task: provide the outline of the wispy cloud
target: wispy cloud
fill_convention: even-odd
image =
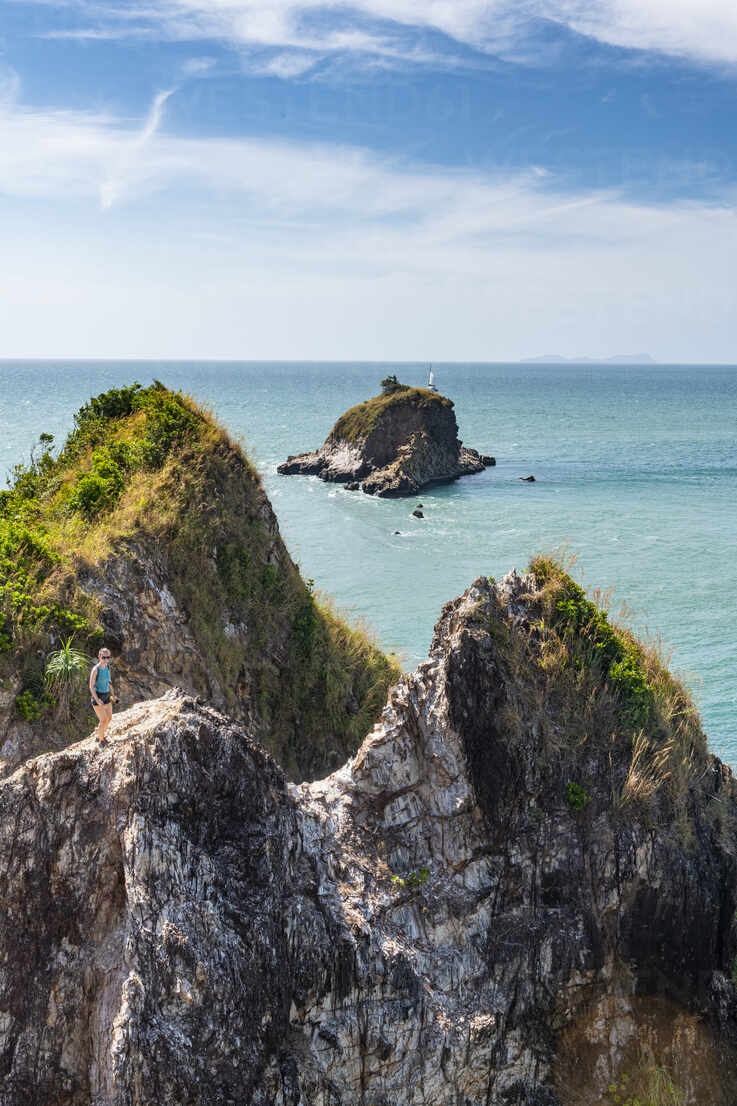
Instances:
[[[140,176],[141,160],[147,146],[158,131],[163,115],[164,105],[173,93],[174,89],[157,92],[142,129],[131,138],[122,138],[119,143],[119,154],[111,163],[107,174],[100,187],[100,205],[103,210],[108,210],[121,196],[128,180],[138,173]]]
[[[411,36],[435,30],[452,42],[475,50],[526,59],[525,41],[531,28],[541,20],[551,21],[608,44],[641,50],[651,50],[712,62],[737,63],[737,6],[733,0],[504,0],[354,0],[348,6],[331,0],[321,4],[311,0],[149,0],[148,4],[94,3],[90,0],[71,0],[71,4],[87,21],[87,25],[50,32],[56,36],[87,38],[130,37],[162,37],[178,40],[219,40],[241,48],[270,47],[312,51],[317,54],[345,52],[421,60]]]
[[[533,171],[511,176],[452,171],[386,159],[359,148],[228,138],[188,138],[167,134],[160,124],[169,90],[159,93],[141,127],[111,116],[0,107],[0,188],[5,206],[25,215],[4,230],[4,264],[0,280],[4,353],[93,355],[410,357],[495,358],[549,348],[572,354],[584,346],[600,353],[620,346],[649,349],[658,357],[727,358],[733,347],[737,301],[731,274],[737,243],[734,196],[725,196],[721,204],[642,205],[607,191],[566,192],[553,174]],[[167,197],[152,214],[151,194],[166,191]],[[100,194],[109,211],[99,218]]]
[[[342,223],[350,227],[386,224],[430,237],[467,235],[470,239],[490,232],[505,235],[527,225],[548,223],[549,233],[597,239],[616,235],[618,215],[626,238],[635,211],[642,212],[640,229],[656,228],[672,221],[674,211],[693,212],[696,206],[639,206],[610,190],[572,193],[558,177],[541,167],[514,174],[484,173],[421,166],[383,157],[357,147],[243,138],[192,138],[167,134],[161,127],[165,106],[175,89],[158,92],[143,123],[137,129],[121,118],[93,113],[41,112],[10,105],[0,108],[0,191],[18,196],[99,200],[105,210],[124,200],[129,206],[157,191],[175,186],[232,199],[244,216],[298,221],[303,227],[332,225],[339,233]],[[718,207],[732,210],[731,194]]]
[[[186,77],[201,77],[213,71],[217,64],[216,59],[209,57],[194,57],[186,60],[181,67],[182,74]]]
[[[20,93],[21,83],[19,74],[13,68],[0,62],[0,105],[12,105],[17,99]]]
[[[531,0],[540,15],[562,22],[580,32],[612,45],[643,50],[651,50],[700,60],[733,63],[737,62],[737,6],[733,0]]]

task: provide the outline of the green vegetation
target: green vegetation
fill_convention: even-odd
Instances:
[[[304,582],[264,513],[270,514],[258,477],[241,452],[219,429],[209,428],[209,445],[183,451],[180,469],[169,477],[163,489],[170,517],[158,521],[165,535],[172,591],[189,616],[189,626],[225,694],[228,710],[237,715],[244,697],[259,736],[294,778],[326,773],[353,752],[381,712],[388,687],[400,677],[399,667],[377,649],[366,629],[350,625],[336,613],[327,599],[314,595],[312,581]],[[244,634],[227,634],[225,622],[246,627]]]
[[[587,792],[584,787],[573,781],[569,781],[566,786],[566,798],[571,809],[578,812],[582,811],[591,800],[591,796]]]
[[[396,392],[409,390],[408,386],[401,384],[398,380],[395,374],[388,376],[381,381],[382,391],[385,395],[391,394]]]
[[[439,407],[452,407],[452,400],[424,388],[409,388],[397,383],[397,386],[381,394],[351,408],[342,415],[335,424],[329,436],[330,439],[341,439],[351,442],[366,439],[375,427],[383,415],[393,407],[404,405],[412,405],[420,408]],[[392,377],[382,382],[384,386]]]
[[[573,811],[591,804],[637,805],[643,817],[681,821],[684,831],[688,823],[689,786],[706,764],[707,748],[697,711],[687,690],[668,671],[657,648],[639,641],[629,629],[611,620],[598,593],[588,596],[555,557],[537,556],[529,566],[537,584],[529,603],[530,619],[527,637],[511,633],[511,625],[499,616],[489,620],[494,641],[507,660],[509,686],[525,696],[527,706],[517,705],[512,694],[499,718],[513,740],[522,714],[529,714],[530,694],[539,702],[540,725],[546,736],[545,748],[552,750],[568,779],[565,799]],[[605,777],[587,780],[585,788],[579,783],[582,759],[592,754],[600,764],[610,764]],[[524,680],[534,685],[522,690]]]
[[[56,705],[56,715],[60,720],[69,721],[75,697],[83,687],[90,661],[86,654],[74,648],[72,644],[72,637],[62,642],[60,649],[50,652],[46,666],[45,675],[50,694]]]
[[[416,872],[410,872],[407,876],[403,878],[396,875],[392,877],[392,882],[404,889],[416,890],[426,882],[430,874],[429,869],[423,868]]]
[[[45,631],[52,641],[64,633],[77,636],[93,647],[100,635],[91,606],[84,602],[66,602],[67,591],[60,578],[80,543],[106,525],[111,513],[134,474],[159,468],[170,448],[195,428],[197,417],[184,400],[157,384],[145,390],[136,383],[128,388],[116,389],[90,401],[77,413],[73,430],[59,456],[54,456],[52,435],[42,434],[28,464],[17,464],[13,470],[9,490],[0,492],[0,649],[9,650],[14,642],[23,647],[29,635]],[[131,441],[126,416],[134,416],[137,433]]]
[[[672,1074],[664,1067],[650,1065],[643,1067],[631,1076],[623,1074],[616,1081],[609,1085],[607,1102],[617,1106],[684,1106],[685,1096],[674,1080]]]
[[[113,390],[88,402],[75,416],[74,428],[63,448],[55,457],[52,435],[42,433],[28,463],[14,466],[7,490],[0,492],[0,652],[5,658],[0,668],[0,677],[20,667],[23,686],[16,702],[20,715],[29,722],[39,718],[52,701],[44,692],[44,654],[65,635],[80,642],[88,651],[94,651],[102,637],[95,603],[78,588],[72,569],[89,544],[114,535],[113,511],[136,474],[145,480],[161,464],[172,447],[183,442],[202,420],[188,402],[157,384],[145,389],[136,384],[126,388]],[[71,702],[62,697],[62,717]]]
[[[41,715],[41,706],[35,698],[30,690],[26,690],[17,696],[15,702],[16,708],[20,717],[27,722],[37,720]]]
[[[75,416],[73,431],[57,454],[51,435],[42,435],[27,464],[15,467],[7,490],[0,492],[0,679],[21,679],[16,708],[21,716],[35,722],[54,702],[69,741],[90,726],[84,697],[74,697],[81,656],[96,653],[103,636],[99,603],[81,582],[97,570],[112,551],[133,557],[152,542],[158,556],[164,556],[172,593],[185,612],[212,684],[223,689],[228,710],[251,719],[261,737],[293,775],[302,776],[338,765],[369,729],[384,704],[387,687],[399,677],[398,665],[384,656],[360,627],[350,627],[302,579],[282,545],[258,477],[241,451],[213,419],[185,396],[156,383],[146,388],[137,383],[93,397]],[[247,628],[240,635],[226,632],[233,623]]]

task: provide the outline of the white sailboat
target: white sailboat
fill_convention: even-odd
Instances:
[[[437,388],[434,381],[434,374],[431,364],[429,367],[429,375],[428,380],[427,389],[434,392],[437,392]]]

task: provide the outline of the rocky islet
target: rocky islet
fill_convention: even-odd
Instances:
[[[282,475],[315,475],[326,481],[343,483],[346,487],[380,497],[411,496],[430,484],[455,480],[462,476],[478,473],[496,463],[493,457],[464,446],[458,438],[458,429],[451,399],[426,388],[411,388],[396,384],[387,387],[383,393],[352,408],[339,418],[320,449],[288,458],[277,470]]]

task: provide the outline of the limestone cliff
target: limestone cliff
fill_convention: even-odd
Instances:
[[[493,458],[464,447],[458,439],[458,430],[452,400],[426,389],[397,386],[392,390],[356,406],[342,415],[319,450],[291,457],[277,468],[280,474],[316,475],[327,481],[361,484],[364,492],[382,497],[412,496],[428,484],[454,480],[461,476],[481,472],[487,466],[495,463]]]
[[[117,717],[107,750],[86,742],[27,764],[0,785],[0,1106],[236,1106],[598,1106],[615,1101],[608,1089],[664,1072],[687,1106],[734,1106],[736,999],[731,973],[735,950],[737,803],[730,772],[707,754],[697,719],[682,692],[652,660],[608,629],[569,582],[540,561],[533,573],[494,584],[482,578],[442,612],[429,659],[393,689],[383,715],[353,760],[324,781],[290,786],[269,755],[228,719],[176,691]]]
[[[283,543],[275,516],[258,476],[239,446],[202,408],[159,385],[146,389],[136,385],[97,396],[77,414],[75,429],[57,457],[48,451],[18,471],[11,491],[0,494],[0,776],[30,756],[69,744],[89,732],[95,721],[86,692],[86,672],[79,675],[71,718],[60,717],[43,679],[46,660],[65,638],[94,655],[103,640],[113,651],[112,673],[122,706],[161,694],[174,685],[206,698],[246,726],[251,734],[267,745],[293,779],[327,774],[355,750],[378,713],[399,669],[361,634],[344,623],[304,582]]]

